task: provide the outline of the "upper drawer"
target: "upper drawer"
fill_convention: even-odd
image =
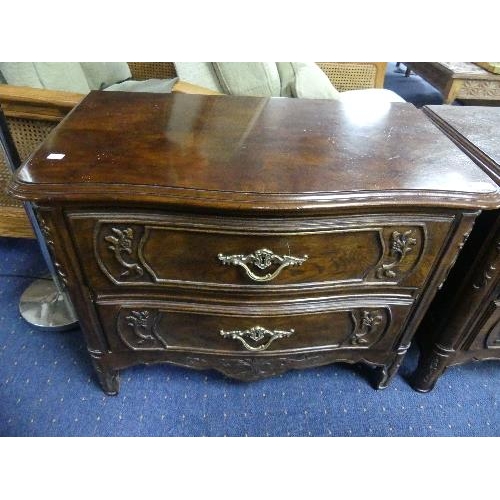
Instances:
[[[447,236],[452,219],[427,215],[393,215],[387,214],[315,219],[251,219],[185,216],[166,214],[97,213],[69,212],[68,217],[72,234],[90,286],[105,291],[118,287],[157,286],[182,286],[200,289],[239,290],[293,290],[311,287],[320,287],[392,285],[418,287],[423,284]]]

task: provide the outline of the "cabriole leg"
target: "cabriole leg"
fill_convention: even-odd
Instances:
[[[405,346],[400,346],[396,354],[393,359],[390,363],[383,366],[378,369],[378,379],[376,383],[376,389],[383,389],[387,387],[392,380],[396,374],[404,358],[409,347],[409,345]]]
[[[100,384],[104,392],[109,395],[114,395],[118,394],[119,390],[119,371],[112,368],[106,364],[102,357],[102,353],[90,352],[93,365],[97,375]]]

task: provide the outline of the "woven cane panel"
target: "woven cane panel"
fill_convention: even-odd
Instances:
[[[48,135],[51,130],[55,127],[56,123],[37,120],[32,120],[15,118],[11,118],[8,123],[9,128],[21,158],[24,161]],[[5,191],[7,184],[11,174],[4,157],[3,152],[0,156],[0,206],[17,207],[23,206],[21,203],[7,195]]]
[[[20,156],[23,161],[43,142],[50,132],[58,123],[36,120],[15,118],[17,119],[9,119],[9,127]]]
[[[153,78],[164,79],[171,79],[177,76],[173,62],[129,62],[128,64],[132,74],[132,79],[137,80],[145,80]]]
[[[3,152],[0,156],[0,207],[19,207],[23,205],[16,200],[7,195],[6,191],[7,184],[11,174],[5,162]]]
[[[361,64],[357,63],[345,63],[323,62],[318,62],[318,64],[328,77],[336,89],[341,91],[370,88],[375,87],[377,69],[375,65],[365,63]]]

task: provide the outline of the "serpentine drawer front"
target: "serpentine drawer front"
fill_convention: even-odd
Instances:
[[[226,354],[288,354],[301,351],[321,351],[335,349],[368,349],[375,346],[382,351],[390,349],[411,308],[411,299],[400,297],[381,296],[377,297],[368,296],[353,302],[338,299],[322,300],[312,304],[260,304],[257,314],[254,306],[238,303],[221,305],[213,304],[185,304],[180,302],[160,303],[149,303],[139,302],[133,306],[129,305],[98,303],[99,315],[106,331],[111,332],[108,338],[112,352],[129,351],[178,351],[194,353]]]
[[[138,216],[134,214],[102,214],[69,213],[69,220],[79,254],[91,256],[82,263],[93,289],[108,291],[114,287],[161,286],[178,285],[223,290],[242,291],[252,287],[261,291],[312,287],[376,285],[386,284],[414,287],[420,287],[427,277],[434,259],[446,240],[453,218],[419,215],[395,215],[350,217],[309,220],[293,220],[279,219],[261,220],[230,218],[225,219],[190,217],[168,214],[152,214],[148,216]]]
[[[294,369],[314,367],[334,362],[364,363],[375,369],[376,387],[385,388],[397,372],[415,332],[438,288],[443,284],[481,209],[500,206],[497,186],[418,110],[409,104],[354,107],[334,101],[223,96],[110,92],[91,92],[15,175],[9,190],[15,197],[33,201],[58,272],[72,299],[99,382],[107,394],[119,392],[119,371],[133,365],[166,362],[197,369],[214,369],[237,379],[253,380]]]

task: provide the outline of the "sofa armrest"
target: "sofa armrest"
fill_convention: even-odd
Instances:
[[[197,85],[184,81],[178,80],[174,85],[172,92],[182,93],[187,94],[194,94],[215,95],[224,95],[219,92]]]
[[[325,72],[332,83],[339,91],[372,88],[383,88],[385,74],[387,62],[317,62],[321,69]],[[153,78],[164,78],[168,79],[175,78],[177,75],[173,62],[129,62],[128,64],[132,74],[132,79],[137,80],[143,80]],[[200,92],[188,92],[191,93],[202,93]]]
[[[61,91],[14,86],[10,85],[0,84],[0,104],[6,116],[10,117],[21,118],[45,120],[58,122],[85,97],[85,94]]]

